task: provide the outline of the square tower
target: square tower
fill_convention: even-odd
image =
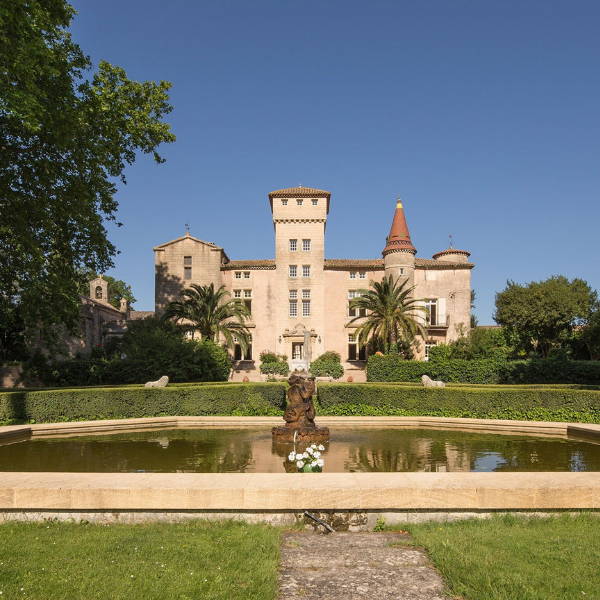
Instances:
[[[275,233],[276,295],[274,322],[278,333],[277,340],[278,352],[287,355],[293,368],[307,367],[310,360],[323,352],[325,323],[324,306],[325,293],[324,284],[324,239],[327,216],[329,211],[330,193],[324,190],[300,186],[273,191],[269,195]]]

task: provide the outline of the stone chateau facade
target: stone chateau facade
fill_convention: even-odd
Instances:
[[[168,303],[178,297],[182,288],[191,284],[225,286],[232,296],[245,302],[251,311],[249,326],[252,336],[252,346],[244,356],[239,345],[234,350],[234,378],[259,379],[260,352],[267,350],[286,355],[292,368],[304,366],[325,351],[336,351],[341,355],[346,377],[352,375],[355,381],[364,379],[365,349],[357,346],[355,334],[356,324],[349,323],[356,314],[349,309],[349,301],[373,281],[379,281],[386,275],[407,279],[415,288],[414,297],[421,299],[428,310],[425,320],[427,336],[418,351],[417,358],[426,359],[431,345],[452,341],[470,328],[471,270],[474,266],[469,260],[470,252],[451,248],[441,251],[430,259],[418,258],[410,236],[402,203],[397,202],[390,231],[385,241],[381,259],[325,259],[325,228],[331,200],[331,192],[307,187],[295,187],[271,192],[268,196],[275,231],[275,258],[267,260],[231,260],[223,248],[188,234],[155,247],[155,309],[158,316]]]

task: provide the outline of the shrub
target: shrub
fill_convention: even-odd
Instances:
[[[534,420],[600,423],[600,391],[565,388],[538,388],[534,387],[506,388],[492,386],[480,387],[466,387],[426,388],[408,385],[392,385],[383,383],[349,384],[326,383],[319,385],[318,396],[319,414],[338,415],[377,415],[434,416],[497,419]]]
[[[316,377],[333,377],[334,379],[338,379],[344,375],[344,369],[341,364],[341,358],[339,353],[331,351],[329,351],[316,358],[310,365],[310,373]]]
[[[0,393],[0,421],[24,421],[45,422],[162,416],[227,415],[279,415],[285,406],[286,385],[282,383],[248,383],[244,384],[226,384],[177,386],[162,388],[124,387],[44,390]]]
[[[260,372],[264,374],[271,375],[278,375],[287,376],[290,370],[288,362],[279,361],[273,362],[261,363],[260,368]]]
[[[483,359],[475,360],[453,359],[438,359],[427,362],[419,361],[407,361],[396,355],[374,355],[369,357],[367,364],[367,381],[397,381],[418,382],[424,373],[435,379],[440,379],[446,382],[487,384],[500,383],[569,383],[595,385],[600,384],[600,361],[578,361],[539,359],[516,361],[508,361],[500,359]]]
[[[287,357],[283,355],[278,355],[271,351],[264,351],[260,353],[261,364],[260,369],[261,373],[269,375],[278,375],[287,376],[290,369],[287,361]]]

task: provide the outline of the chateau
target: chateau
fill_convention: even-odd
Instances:
[[[325,259],[325,228],[331,200],[331,192],[307,187],[296,187],[270,192],[269,198],[275,233],[275,258],[267,260],[231,260],[222,247],[196,238],[189,234],[155,247],[155,311],[159,316],[170,301],[177,299],[182,288],[191,284],[225,286],[232,296],[245,302],[252,314],[248,327],[252,335],[252,345],[244,355],[239,345],[234,350],[234,378],[259,378],[260,351],[268,350],[288,356],[291,368],[302,367],[325,351],[336,351],[341,355],[346,377],[362,380],[366,348],[358,347],[355,335],[356,323],[348,324],[357,314],[349,308],[349,301],[373,281],[379,281],[386,275],[407,279],[415,288],[414,297],[423,300],[428,312],[423,317],[427,333],[425,341],[418,350],[418,358],[427,359],[430,346],[454,340],[470,328],[471,270],[474,265],[468,261],[470,252],[449,248],[437,253],[430,259],[417,258],[401,201],[397,202],[389,235],[382,239],[382,258],[364,259]]]

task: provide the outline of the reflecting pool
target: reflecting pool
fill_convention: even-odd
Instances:
[[[0,446],[0,471],[113,472],[286,472],[286,457],[293,448],[292,444],[273,445],[270,428],[239,429],[184,429],[143,431],[98,435],[38,438]],[[570,438],[522,436],[435,429],[405,429],[331,428],[331,440],[326,444],[324,472],[517,471],[600,471],[600,445]]]

